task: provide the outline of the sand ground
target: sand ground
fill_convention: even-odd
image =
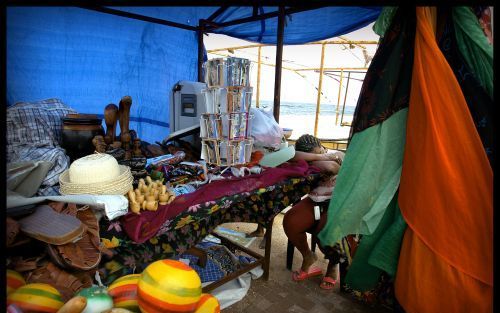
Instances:
[[[296,139],[303,134],[314,134],[315,115],[293,116],[286,115],[280,116],[279,125],[283,128],[289,128],[293,129],[290,139]],[[318,123],[317,138],[330,139],[348,138],[350,129],[350,126],[340,126],[340,114],[338,118],[337,125],[335,127],[335,115],[320,115],[318,119]],[[344,122],[352,122],[352,116],[345,115],[343,121]]]
[[[292,281],[291,272],[286,267],[286,258],[287,238],[282,228],[283,213],[277,215],[274,221],[272,236],[272,242],[270,276],[268,282],[261,278],[252,281],[250,289],[247,294],[242,300],[223,310],[224,313],[261,313],[265,312],[280,313],[290,312],[303,313],[307,312],[316,313],[336,312],[355,313],[366,313],[370,312],[381,313],[387,313],[392,311],[382,307],[372,307],[354,300],[346,294],[340,293],[338,283],[333,290],[327,291],[319,288],[321,277],[315,277],[299,283]],[[246,223],[227,223],[222,226],[238,231],[248,233],[256,229],[256,224]],[[302,260],[299,251],[295,249],[292,269],[299,269]],[[258,248],[262,238],[257,238],[249,248],[264,255],[264,250]],[[321,252],[317,249],[318,260],[317,264],[326,270],[327,263]]]

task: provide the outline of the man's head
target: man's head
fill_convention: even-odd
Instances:
[[[298,151],[313,153],[319,154],[324,153],[326,152],[325,148],[321,145],[321,143],[319,139],[312,135],[306,134],[304,134],[297,139],[295,143],[295,150]]]

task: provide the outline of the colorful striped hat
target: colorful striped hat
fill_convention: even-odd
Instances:
[[[197,273],[189,266],[179,261],[171,260],[160,260],[149,265],[142,273],[138,285],[138,303],[142,313],[151,313],[168,311],[181,312],[193,312],[196,308],[202,293],[201,281]]]
[[[61,295],[58,290],[48,284],[42,283],[31,283],[33,284],[28,284],[18,288],[18,289],[8,296],[7,305],[14,304],[25,312],[34,312],[55,313],[64,305]]]

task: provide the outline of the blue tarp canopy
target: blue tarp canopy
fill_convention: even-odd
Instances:
[[[80,113],[102,114],[105,106],[110,103],[117,104],[123,95],[130,95],[133,99],[130,128],[135,129],[141,139],[151,142],[161,140],[169,134],[169,99],[172,87],[180,80],[197,81],[198,43],[197,32],[75,7],[7,7],[7,105],[56,97]],[[286,15],[285,21],[284,44],[300,44],[335,37],[361,28],[374,21],[380,13],[381,7],[324,7]],[[220,7],[108,7],[113,9],[197,27],[200,19],[208,19]],[[277,16],[260,21],[255,21],[216,29],[212,32],[260,43],[275,44],[277,39]],[[222,23],[249,17],[254,13],[254,7],[229,7],[212,21]],[[257,7],[258,15],[277,11],[278,7]]]

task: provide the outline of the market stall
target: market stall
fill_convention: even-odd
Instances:
[[[201,312],[208,303],[212,312],[220,310],[218,300],[204,293],[261,264],[268,277],[273,217],[310,191],[320,179],[318,170],[304,162],[288,163],[295,151],[286,145],[279,122],[282,50],[284,44],[296,44],[333,37],[362,27],[379,17],[380,7],[254,7],[200,7],[196,8],[100,7],[7,8],[7,31],[7,287],[9,312],[36,311],[57,312],[67,306],[94,313],[119,308],[148,312],[167,307],[174,311]],[[459,7],[438,12],[428,9],[385,8],[375,26],[383,38],[367,74],[355,114],[348,149],[330,206],[327,224],[317,237],[324,245],[333,245],[347,235],[362,234],[358,251],[345,256],[351,265],[345,282],[365,298],[393,297],[393,285],[404,309],[414,312],[449,309],[490,311],[492,295],[492,169],[493,159],[491,107],[493,102],[491,26],[485,22],[490,9]],[[209,31],[277,46],[273,116],[250,109],[252,90],[248,83],[249,62],[238,58],[205,60],[203,35]],[[231,221],[255,222],[268,228],[264,256],[234,245],[230,250],[202,240],[220,224]],[[215,258],[227,260],[211,277],[202,269],[212,269]],[[420,173],[414,172],[421,167],[420,154],[427,164]],[[174,123],[192,123],[179,131]],[[451,202],[456,214],[450,217],[448,207]],[[231,249],[248,254],[235,257]]]

